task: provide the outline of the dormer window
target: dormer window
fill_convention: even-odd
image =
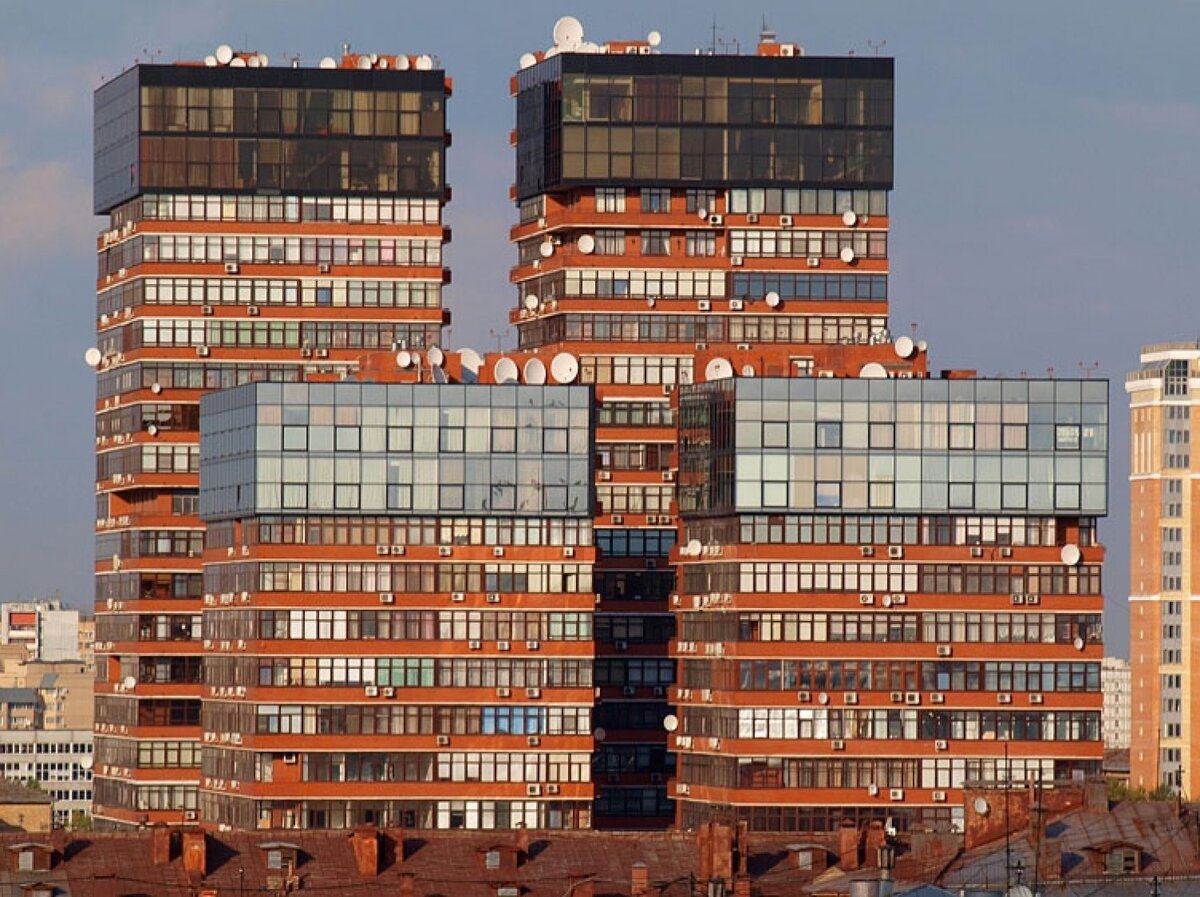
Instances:
[[[486,852],[485,857],[485,868],[490,869],[499,869],[501,866],[501,851],[493,849]]]
[[[22,897],[54,897],[55,889],[53,885],[40,882],[21,886]]]
[[[46,871],[50,869],[54,850],[49,844],[26,842],[9,846],[9,851],[15,855],[15,868],[19,871]]]
[[[275,873],[291,874],[298,865],[298,857],[300,848],[294,844],[283,842],[269,842],[259,845],[264,853],[265,862],[268,872]]]
[[[1141,870],[1141,849],[1128,845],[1121,845],[1109,849],[1105,855],[1105,873],[1111,875],[1120,875],[1139,874]]]
[[[34,852],[31,850],[21,850],[18,856],[18,871],[34,871]]]

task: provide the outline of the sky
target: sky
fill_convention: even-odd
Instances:
[[[589,40],[634,39],[658,29],[664,52],[692,52],[719,40],[719,49],[752,51],[763,23],[812,55],[885,54],[896,58],[895,188],[891,206],[891,330],[928,340],[932,368],[972,368],[984,375],[1089,376],[1111,379],[1110,516],[1100,526],[1109,553],[1105,574],[1107,653],[1128,654],[1128,415],[1122,380],[1145,343],[1200,338],[1200,256],[1194,244],[1199,193],[1200,102],[1193,59],[1200,26],[1200,4],[1184,2],[890,0],[715,2],[520,0],[390,0],[242,0],[219,2],[57,0],[52,3],[0,0],[0,360],[0,601],[60,593],[70,605],[90,607],[94,512],[94,375],[81,356],[94,341],[95,236],[104,223],[91,215],[92,91],[136,61],[200,59],[221,43],[313,64],[349,43],[354,51],[434,55],[455,81],[447,116],[455,138],[446,164],[454,195],[446,216],[455,236],[447,254],[454,280],[445,297],[456,319],[446,344],[488,349],[513,343],[504,326],[510,304],[508,228],[516,216],[507,192],[515,168],[507,137],[516,117],[507,84],[522,52],[547,48],[554,19],[566,13],[582,19]]]

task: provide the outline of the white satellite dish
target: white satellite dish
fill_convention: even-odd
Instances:
[[[356,63],[357,68],[361,70],[368,70],[373,66],[369,56],[359,56]]]
[[[756,370],[752,364],[746,363],[741,370],[741,375],[745,377],[756,377]]]
[[[337,67],[337,63],[332,57],[326,56],[321,59],[319,63],[319,68],[324,69],[333,69]]]
[[[596,43],[589,41],[583,41],[575,48],[577,52],[594,54],[602,52],[602,48]]]
[[[847,209],[842,216],[842,221],[845,226],[852,227],[857,223],[857,214],[852,210]]]
[[[554,245],[551,241],[547,240],[541,243],[539,247],[539,254],[544,258],[550,258],[554,253]]]
[[[269,58],[267,54],[263,53],[258,53],[257,55],[260,67],[267,67],[269,64]]]
[[[697,217],[702,220],[706,220],[708,216],[708,210],[702,207],[697,210]]]
[[[535,357],[527,360],[523,368],[523,374],[524,380],[527,384],[540,385],[546,383],[546,378],[547,374],[545,365],[541,360]]]
[[[1069,566],[1075,566],[1080,562],[1082,555],[1079,547],[1075,544],[1071,543],[1067,543],[1062,548],[1060,554],[1063,563]]]
[[[161,394],[163,388],[160,382],[157,382],[152,383],[150,388],[152,393],[157,394]]]
[[[1073,641],[1073,645],[1076,650],[1080,651],[1084,650],[1085,646],[1085,640],[1081,637],[1076,637]]]
[[[734,370],[732,364],[725,358],[718,357],[709,361],[705,369],[705,377],[706,381],[712,381],[730,378],[734,376]]]
[[[702,543],[697,539],[690,539],[685,546],[687,555],[692,556],[699,556],[703,549]]]
[[[158,425],[154,424],[149,424],[147,428],[147,433],[152,437],[157,436],[159,431]]]
[[[527,294],[523,300],[523,304],[524,308],[530,311],[536,310],[539,304],[539,298],[533,294]]]
[[[132,676],[126,676],[122,681],[122,685],[125,690],[131,690],[136,686],[137,680]]]
[[[204,59],[205,66],[210,67],[214,67],[218,65],[215,55],[207,55]]]
[[[928,348],[928,344],[926,340],[921,340],[916,343],[917,349],[921,352],[926,352]]]
[[[433,66],[433,60],[431,56],[424,54],[418,56],[416,62],[416,68],[423,71],[432,70]]]
[[[561,48],[557,46],[553,46],[543,51],[543,61],[558,55],[561,51]]]
[[[861,367],[859,374],[859,378],[874,379],[882,379],[887,377],[887,371],[882,364],[875,362],[868,362]]]
[[[558,383],[567,384],[574,382],[579,373],[579,361],[572,353],[563,352],[556,355],[551,363],[550,370],[551,374]]]
[[[672,714],[668,714],[663,720],[663,727],[669,734],[677,731],[679,724],[679,718]]]
[[[226,44],[222,44],[217,47],[215,51],[215,58],[218,63],[222,65],[228,65],[231,61],[233,57],[233,52],[232,47]]]
[[[400,71],[408,71],[411,65],[409,58],[406,56],[398,56],[396,60],[396,68]]]
[[[594,730],[593,735],[594,739],[598,742],[602,742],[606,740],[607,734],[606,730],[602,727],[598,727],[598,728]]]
[[[377,53],[370,53],[369,57],[373,65],[379,62],[380,58]]]
[[[90,347],[85,351],[84,356],[85,363],[90,367],[96,368],[102,360],[102,353],[97,347]]]
[[[532,53],[527,52],[521,55],[519,62],[519,68],[524,69],[531,67],[537,63],[537,57]]]
[[[469,348],[464,348],[459,351],[460,364],[462,368],[477,375],[484,361],[476,350]]]
[[[590,254],[594,252],[595,248],[595,240],[593,236],[589,234],[584,234],[579,237],[577,241],[577,246],[580,252],[584,254]]]
[[[856,256],[853,248],[846,246],[841,249],[839,255],[841,261],[847,264],[854,262]]]
[[[82,769],[88,770],[93,768],[94,760],[91,756],[80,757],[79,764]]]
[[[246,61],[241,57],[236,57],[229,63],[229,67],[243,68],[246,67]]]
[[[413,358],[412,353],[406,350],[403,350],[398,353],[396,357],[397,366],[403,369],[410,367],[413,363]]]
[[[503,357],[496,362],[493,367],[493,373],[496,384],[516,383],[519,379],[519,371],[516,363],[511,359],[507,357]]]
[[[553,28],[552,36],[555,44],[560,47],[569,46],[576,46],[582,41],[584,33],[583,25],[577,18],[570,16],[563,16],[557,20]]]
[[[973,803],[973,807],[976,813],[982,816],[986,816],[990,811],[990,806],[987,800],[982,797],[977,797]]]
[[[381,57],[377,63],[378,68],[383,69],[387,69],[389,66],[389,60],[385,57]]]
[[[771,291],[766,294],[765,299],[767,305],[771,308],[777,308],[781,302],[781,298],[778,292],[774,291]]]
[[[256,68],[260,66],[261,62],[257,54],[249,56],[245,60],[247,66],[252,68]]]
[[[661,44],[662,38],[661,34],[655,30],[651,30],[647,36],[647,43],[652,47],[657,47]]]
[[[911,358],[916,349],[916,346],[911,338],[907,336],[901,336],[895,341],[894,348],[895,353],[898,357],[906,359]]]
[[[430,364],[436,367],[440,367],[444,362],[445,358],[443,350],[436,345],[431,347],[427,351],[426,356]]]

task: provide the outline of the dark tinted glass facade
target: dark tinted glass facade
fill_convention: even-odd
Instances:
[[[445,78],[442,71],[343,70],[275,68],[256,69],[140,65],[96,91],[95,212],[102,213],[142,191],[189,192],[279,191],[291,194],[388,194],[440,196],[444,188]]]
[[[893,59],[714,56],[560,54],[518,74],[518,194],[520,199],[577,184],[664,184],[690,181],[723,186],[790,183],[890,188],[892,184]]]

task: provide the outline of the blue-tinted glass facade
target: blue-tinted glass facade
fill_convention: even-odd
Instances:
[[[587,517],[592,516],[592,389],[582,386],[257,383],[203,397],[201,405],[201,516],[206,520],[279,513],[313,514],[468,515]]]
[[[978,380],[756,379],[744,378],[685,387],[681,395],[681,439],[680,510],[684,513],[751,513],[769,510],[946,513],[1105,515],[1107,508],[1107,435],[1108,383],[1101,380]]]

